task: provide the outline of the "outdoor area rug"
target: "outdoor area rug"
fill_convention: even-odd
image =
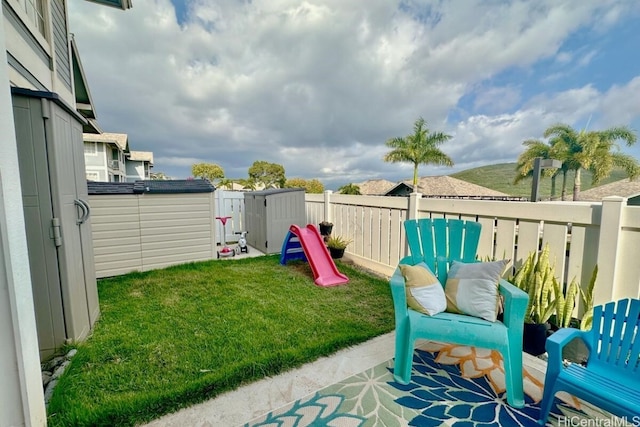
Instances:
[[[544,373],[526,366],[524,371],[525,407],[521,409],[511,408],[506,401],[502,360],[499,352],[471,347],[439,344],[428,342],[415,351],[411,384],[405,385],[395,382],[393,376],[393,360],[381,364],[244,424],[248,427],[266,426],[281,427],[323,426],[344,427],[375,426],[453,426],[476,427],[501,426],[535,426],[539,413],[539,402],[542,396]],[[591,425],[588,420],[613,420],[610,415],[588,405],[565,393],[559,393],[547,425]]]

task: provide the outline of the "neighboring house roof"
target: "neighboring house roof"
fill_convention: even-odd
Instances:
[[[392,188],[397,184],[384,179],[373,179],[371,180],[365,181],[359,184],[354,184],[359,187],[361,195],[384,195]]]
[[[640,195],[640,180],[631,181],[627,178],[604,185],[598,186],[585,191],[580,192],[578,196],[578,200],[583,201],[602,201],[603,198],[610,196],[617,196],[629,198],[635,197]]]
[[[512,197],[507,194],[461,180],[448,176],[428,176],[419,178],[418,185],[418,192],[427,197],[454,197],[487,198],[507,198]],[[393,188],[389,189],[387,193],[398,193],[404,190],[413,188],[411,180],[406,180],[395,185]]]
[[[72,61],[72,67],[76,105],[76,109],[87,119],[87,123],[83,125],[83,132],[87,133],[98,134],[102,132],[96,121],[97,117],[89,87],[82,64],[75,40],[73,34],[70,34],[70,46]]]
[[[124,10],[126,10],[133,7],[132,1],[130,0],[88,0],[99,4],[100,4]]]
[[[215,187],[207,180],[199,179],[191,180],[139,180],[132,183],[130,182],[117,183],[113,182],[97,182],[87,181],[88,191],[89,195],[136,194],[148,193],[159,194],[192,193],[210,193],[215,191]]]
[[[128,135],[119,133],[106,133],[97,134],[83,133],[83,140],[86,142],[97,142],[110,143],[118,145],[122,150],[128,152]]]
[[[139,151],[130,151],[129,154],[129,159],[132,161],[144,161],[149,162],[152,166],[153,164],[153,152]]]

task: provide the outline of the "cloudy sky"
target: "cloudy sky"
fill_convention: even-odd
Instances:
[[[595,0],[502,1],[476,0],[434,1],[416,0],[133,0],[133,9],[122,11],[83,1],[69,1],[70,27],[75,36],[102,130],[128,134],[131,150],[154,151],[155,169],[175,178],[188,178],[193,162],[219,163],[228,178],[246,178],[249,166],[257,159],[282,164],[288,177],[317,178],[332,190],[345,183],[381,178],[395,181],[412,177],[411,165],[384,163],[385,140],[411,133],[416,118],[424,117],[431,130],[449,133],[453,138],[440,148],[455,162],[454,168],[420,166],[420,175],[443,175],[483,165],[516,161],[525,139],[540,138],[548,126],[561,121],[577,128],[597,129],[624,124],[640,130],[640,2]],[[640,158],[640,145],[622,150]]]

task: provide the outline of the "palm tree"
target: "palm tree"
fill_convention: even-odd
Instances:
[[[243,186],[244,189],[253,191],[257,189],[257,183],[252,179],[240,179],[239,178],[238,183]]]
[[[233,184],[236,182],[232,179],[228,178],[221,178],[218,183],[218,187],[223,188],[227,190],[233,190]]]
[[[405,137],[397,137],[390,139],[386,142],[386,146],[393,149],[384,156],[384,161],[389,162],[404,162],[414,164],[413,183],[413,188],[417,190],[418,176],[418,166],[421,164],[431,164],[438,165],[453,166],[453,161],[437,147],[452,138],[451,136],[440,132],[436,132],[430,133],[423,118],[419,118],[414,125],[414,133]]]
[[[640,165],[634,157],[620,152],[616,141],[621,140],[625,141],[628,147],[636,142],[637,138],[634,132],[626,126],[614,127],[600,131],[577,131],[567,124],[554,124],[545,131],[544,136],[551,139],[553,146],[557,145],[558,152],[563,154],[561,159],[568,170],[575,170],[575,176],[573,192],[573,201],[577,200],[581,186],[581,169],[589,170],[593,173],[592,183],[596,184],[609,175],[615,166],[625,170],[631,180],[635,179],[640,173]]]
[[[539,157],[543,159],[554,159],[561,160],[563,153],[558,149],[561,148],[552,141],[548,144],[540,140],[534,139],[524,140],[523,145],[528,147],[519,157],[517,161],[516,168],[517,175],[514,181],[514,185],[526,178],[531,178],[533,175],[534,164],[535,158]],[[563,175],[563,189],[566,185],[566,176],[567,170],[563,162],[563,167],[559,169],[554,168],[550,169],[543,169],[542,174],[551,177],[551,198],[554,198],[556,191],[556,178],[561,172]],[[562,200],[565,200],[565,190],[562,193]]]
[[[339,188],[338,191],[340,194],[355,195],[361,195],[360,188],[359,186],[353,183],[349,183],[349,184],[344,185]]]

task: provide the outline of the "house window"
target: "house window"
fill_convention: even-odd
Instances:
[[[97,181],[99,180],[99,176],[97,172],[86,172],[86,179],[90,181]]]
[[[85,142],[84,145],[84,154],[87,155],[97,155],[97,144],[94,142]]]
[[[31,23],[36,27],[38,31],[42,36],[46,38],[45,11],[44,5],[46,0],[18,0],[20,5],[26,13],[27,16]]]

